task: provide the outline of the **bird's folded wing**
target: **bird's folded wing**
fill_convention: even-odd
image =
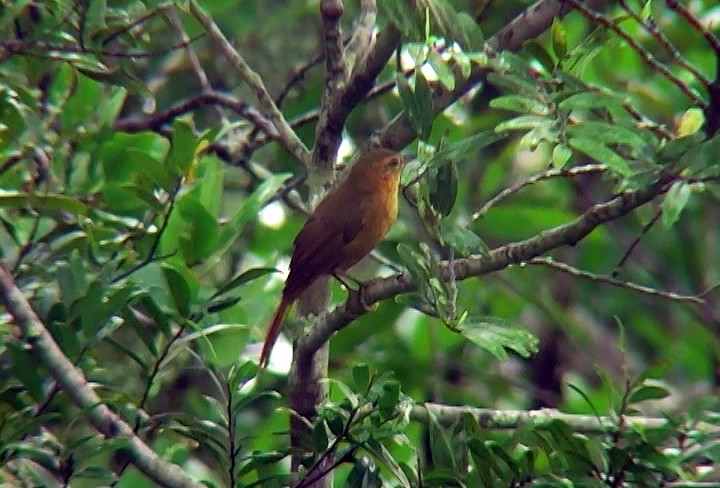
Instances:
[[[322,213],[313,215],[307,222],[295,239],[293,255],[290,266],[290,272],[285,287],[285,294],[295,297],[320,276],[334,273],[338,266],[348,260],[344,253],[346,245],[354,240],[363,229],[363,222],[360,212],[337,209],[335,212]]]

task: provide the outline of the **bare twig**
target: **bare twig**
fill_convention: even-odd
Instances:
[[[189,0],[190,12],[206,30],[211,40],[220,52],[237,71],[240,76],[254,92],[262,110],[274,125],[278,133],[277,138],[278,142],[303,165],[308,166],[310,161],[310,154],[307,148],[290,126],[270,95],[261,78],[248,64],[240,54],[230,43],[212,19],[198,4],[196,0]]]
[[[191,45],[187,45],[185,51],[191,66],[193,72],[198,81],[203,93],[209,93],[213,91],[207,75],[204,70],[200,62],[197,54]],[[172,27],[182,42],[188,42],[189,38],[175,9],[169,9],[167,15],[168,19]],[[213,108],[219,120],[228,123],[226,118],[220,107],[214,105]]]
[[[123,119],[116,122],[113,127],[115,131],[132,132],[139,132],[147,130],[159,130],[179,116],[206,106],[221,106],[232,110],[240,116],[247,119],[250,123],[260,128],[273,139],[279,139],[279,134],[272,123],[261,114],[255,107],[230,96],[211,91],[196,95],[181,101],[162,111],[147,117],[138,117]]]
[[[589,165],[580,166],[567,169],[552,169],[542,173],[533,176],[516,184],[506,188],[490,200],[479,210],[472,215],[472,221],[482,218],[490,209],[502,200],[537,182],[558,177],[573,177],[581,175],[601,173],[606,171],[607,167],[602,164],[587,164]]]
[[[577,10],[592,21],[613,31],[627,43],[643,60],[649,67],[664,77],[673,84],[677,86],[684,95],[697,106],[705,109],[707,104],[695,94],[690,89],[686,84],[670,72],[668,68],[656,60],[650,52],[639,45],[639,43],[612,21],[604,16],[593,11],[588,8],[581,2],[577,0],[565,0]]]
[[[22,333],[24,339],[31,348],[31,352],[58,382],[70,400],[80,409],[95,428],[108,439],[127,438],[124,450],[137,468],[152,480],[162,486],[177,487],[199,488],[204,485],[192,481],[179,467],[163,460],[135,434],[129,425],[107,407],[89,384],[82,373],[69,361],[16,285],[12,276],[0,265],[0,298]]]
[[[676,64],[694,75],[703,86],[707,88],[711,82],[701,74],[697,68],[687,62],[664,34],[659,30],[654,22],[646,22],[633,10],[628,6],[626,0],[620,0],[619,3],[628,14],[633,19],[660,44],[673,59]]]
[[[657,289],[630,282],[624,281],[578,269],[568,264],[555,261],[549,258],[534,258],[526,262],[529,264],[540,265],[569,274],[573,276],[622,288],[653,296],[659,297],[671,300],[701,304],[705,304],[704,300],[698,296],[694,295],[684,295]]]
[[[611,273],[611,277],[615,278],[619,273],[620,270],[642,239],[652,227],[658,221],[662,214],[662,209],[658,209],[652,219],[644,226],[639,235],[635,238],[626,251]]]
[[[687,9],[676,0],[666,0],[666,3],[670,9],[677,13],[694,29],[704,37],[715,53],[716,57],[720,57],[720,38],[714,35],[711,30],[706,28],[699,22],[697,18],[690,13]]]

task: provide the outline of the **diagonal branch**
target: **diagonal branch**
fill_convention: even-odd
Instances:
[[[602,224],[616,219],[651,201],[658,196],[664,194],[675,179],[674,175],[664,175],[655,183],[645,188],[633,191],[626,191],[606,202],[594,205],[574,221],[542,232],[537,235],[522,241],[511,243],[492,250],[486,255],[457,259],[451,265],[445,261],[441,274],[442,279],[449,280],[452,273],[457,281],[491,273],[506,268],[510,265],[524,263],[543,254],[552,249],[568,245],[573,246]],[[357,317],[367,312],[367,306],[403,293],[409,292],[417,288],[408,273],[403,273],[389,278],[372,280],[363,287],[362,292],[351,292],[345,303],[335,309],[318,322],[309,333],[298,342],[298,358],[306,360],[336,332],[346,327]]]
[[[676,301],[693,303],[702,305],[706,303],[700,296],[679,294],[674,292],[666,291],[616,279],[611,277],[605,276],[579,269],[565,263],[555,261],[549,258],[534,258],[528,261],[528,264],[539,265],[547,267],[573,276],[630,290],[652,296],[654,296]]]
[[[162,111],[147,117],[135,117],[118,120],[112,128],[117,131],[130,132],[139,132],[147,130],[158,130],[169,124],[176,118],[186,113],[208,106],[219,106],[227,108],[233,111],[238,115],[246,119],[255,126],[261,129],[272,138],[279,140],[279,134],[272,122],[264,117],[256,108],[234,97],[210,91],[183,100]]]
[[[278,133],[278,142],[303,165],[308,166],[310,158],[309,151],[290,126],[270,95],[261,78],[248,64],[245,60],[231,44],[212,19],[198,4],[196,0],[190,0],[189,7],[191,13],[206,30],[209,37],[216,47],[228,61],[237,71],[240,76],[255,93],[262,110],[272,122]]]
[[[129,441],[124,449],[134,465],[150,479],[162,486],[175,487],[199,488],[204,485],[192,481],[179,467],[163,460],[146,444],[136,435],[128,424],[106,406],[88,383],[82,372],[69,361],[16,285],[12,276],[0,265],[0,299],[22,333],[24,339],[31,348],[31,353],[51,374],[76,406],[83,411],[92,425],[107,438],[125,438]]]

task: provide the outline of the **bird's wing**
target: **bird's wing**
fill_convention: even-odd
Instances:
[[[355,208],[350,208],[330,199],[323,201],[311,218],[308,220],[295,239],[293,253],[290,266],[290,272],[286,282],[284,294],[290,297],[297,297],[302,291],[319,277],[323,275],[332,273],[346,260],[344,250],[346,245],[354,240],[363,231],[363,222],[362,213],[358,207],[363,203],[354,201]]]

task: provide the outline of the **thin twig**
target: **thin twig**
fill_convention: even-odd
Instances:
[[[579,269],[565,263],[555,261],[549,258],[534,258],[527,261],[527,264],[540,265],[569,274],[573,276],[622,288],[657,297],[683,302],[689,302],[699,304],[706,304],[703,299],[695,295],[684,295],[672,292],[657,289],[630,282],[621,281],[610,277],[593,273]]]
[[[720,39],[716,36],[708,29],[701,24],[696,17],[691,14],[687,9],[676,0],[666,0],[666,3],[670,9],[677,13],[694,29],[704,37],[715,53],[716,57],[720,57]]]
[[[621,29],[618,25],[602,15],[591,10],[577,0],[565,0],[577,10],[592,21],[605,27],[613,31],[627,43],[643,60],[649,67],[664,77],[673,84],[677,86],[686,97],[697,106],[705,109],[707,104],[703,100],[693,93],[687,85],[669,71],[669,69],[659,62],[631,36]]]
[[[239,100],[234,97],[215,92],[209,91],[191,97],[181,101],[162,111],[147,117],[136,117],[118,120],[112,128],[117,131],[128,132],[141,132],[147,130],[158,130],[170,123],[179,116],[206,106],[221,106],[232,110],[255,126],[261,128],[270,138],[277,139],[279,135],[272,122],[267,119],[253,106]]]
[[[662,209],[658,209],[652,219],[644,226],[639,235],[635,238],[626,251],[611,273],[611,277],[614,278],[619,274],[620,270],[642,239],[652,227],[659,219],[662,214]]]
[[[310,166],[310,153],[298,136],[293,130],[273,100],[258,73],[254,71],[236,49],[232,45],[212,19],[195,0],[190,0],[189,5],[191,13],[205,29],[215,46],[234,68],[240,76],[254,92],[264,113],[272,122],[278,133],[277,141],[304,166]]]
[[[191,45],[187,45],[185,49],[186,54],[193,72],[197,79],[203,93],[207,93],[214,92],[208,78],[200,62],[196,52]],[[178,15],[176,9],[170,9],[166,15],[173,29],[182,42],[186,42],[190,39],[186,32]],[[218,106],[213,105],[213,109],[219,120],[222,120],[226,125],[228,122],[224,113]]]
[[[710,81],[701,74],[699,70],[685,60],[678,51],[672,44],[668,38],[659,30],[654,22],[649,23],[645,21],[633,10],[628,6],[625,0],[620,0],[618,4],[648,33],[660,44],[673,59],[677,65],[688,71],[694,75],[702,85],[706,88],[710,85]]]
[[[64,57],[56,53],[83,53],[118,58],[151,58],[165,55],[173,51],[187,47],[203,36],[199,35],[192,38],[187,41],[170,46],[151,51],[137,51],[103,50],[97,51],[89,50],[78,45],[66,44],[53,44],[42,41],[34,41],[6,40],[0,41],[0,63],[9,57],[18,54],[53,60],[64,61],[69,61]],[[7,53],[7,57],[4,55],[3,50]]]
[[[601,173],[607,171],[607,166],[600,164],[589,164],[587,165],[564,169],[552,169],[542,173],[533,176],[516,184],[506,188],[490,200],[480,209],[472,215],[472,221],[482,218],[490,209],[501,201],[527,187],[540,181],[558,177],[575,177],[580,175]]]
[[[153,262],[157,259],[155,255],[163,235],[169,223],[172,213],[174,209],[178,193],[182,187],[182,178],[177,178],[176,186],[170,195],[168,208],[163,218],[163,221],[153,241],[145,259],[136,264],[125,271],[120,273],[110,281],[112,283],[116,283],[124,279]]]

